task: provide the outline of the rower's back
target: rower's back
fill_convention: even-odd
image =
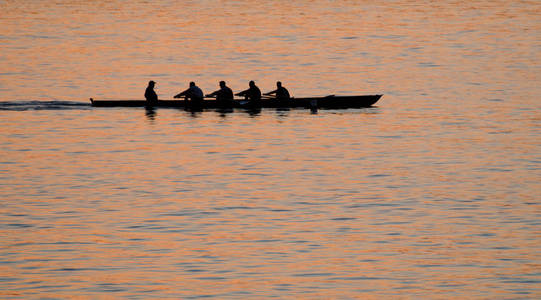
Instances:
[[[225,81],[220,81],[220,89],[218,93],[217,94],[217,99],[219,103],[224,104],[230,104],[233,100],[233,91],[228,87],[226,85]]]
[[[251,103],[254,105],[259,105],[261,101],[261,93],[260,89],[256,86],[254,81],[250,81],[249,86],[251,88],[249,88],[247,93]]]
[[[145,91],[145,97],[146,101],[150,103],[154,103],[158,101],[158,97],[155,91],[154,90],[155,82],[153,81],[149,81],[148,85]]]

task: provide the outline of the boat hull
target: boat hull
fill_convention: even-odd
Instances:
[[[369,107],[375,104],[383,95],[363,95],[361,96],[334,96],[320,97],[292,98],[289,102],[278,101],[274,99],[263,99],[259,105],[253,105],[246,100],[236,99],[226,105],[219,103],[215,99],[205,100],[196,107],[201,108],[221,108],[225,107],[234,108],[251,108],[255,107],[260,108],[311,108],[332,109],[355,108]],[[159,100],[154,103],[149,103],[144,100],[97,100],[90,98],[91,104],[96,107],[158,107],[187,108],[191,107],[190,101],[180,100]]]

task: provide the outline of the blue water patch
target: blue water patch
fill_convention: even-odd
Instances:
[[[99,287],[98,290],[104,292],[121,292],[126,291],[126,289],[121,287],[120,285],[111,283],[104,283],[102,284],[98,284]]]
[[[254,209],[254,207],[242,206],[231,206],[227,207],[221,207],[213,208],[216,210],[247,210]]]
[[[428,62],[424,62],[426,63],[418,63],[417,65],[420,67],[440,67],[441,65],[436,64]]]
[[[407,36],[401,35],[396,35],[390,34],[388,35],[371,35],[370,38],[379,39],[394,40],[398,39],[402,39],[406,37]]]
[[[8,277],[0,277],[0,282],[14,282],[19,280],[18,278]]]
[[[91,271],[100,270],[100,268],[61,268],[59,269],[55,269],[51,271],[71,272],[86,271]]]
[[[32,35],[31,34],[23,36],[32,39],[61,39],[61,37],[55,36],[38,35]]]
[[[273,243],[280,242],[280,240],[278,239],[264,239],[260,240],[256,240],[253,242],[264,243]]]
[[[5,224],[5,226],[13,227],[18,228],[27,228],[32,227],[32,225],[19,223],[12,223],[10,224]]]
[[[382,280],[386,279],[388,280],[389,278],[372,277],[366,276],[353,276],[351,277],[333,277],[329,279],[332,280],[338,280],[355,281],[374,280]]]
[[[196,273],[205,272],[205,270],[199,269],[188,269],[184,271],[187,271],[185,272]]]
[[[343,221],[352,220],[356,220],[356,218],[352,217],[340,217],[338,218],[333,218],[330,220],[337,221]]]
[[[53,289],[58,289],[65,288],[69,287],[69,285],[63,284],[59,285],[43,285],[32,287],[26,287],[26,289],[32,290],[36,290]]]
[[[228,279],[226,277],[214,276],[210,276],[206,277],[199,277],[196,279],[202,280],[204,280],[219,281]]]
[[[335,275],[334,273],[302,273],[300,274],[296,274],[292,276],[299,277],[323,277]]]
[[[191,296],[187,296],[186,299],[196,299],[211,298],[215,298],[220,296],[221,295],[209,294],[205,294],[203,295],[197,295]]]
[[[418,264],[420,265],[415,265],[416,267],[425,268],[431,268],[444,267],[444,265],[438,264]]]

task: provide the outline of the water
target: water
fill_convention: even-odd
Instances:
[[[94,1],[88,4],[77,1],[8,1],[0,4],[0,167],[0,298],[206,298],[523,298],[541,298],[540,247],[541,104],[539,100],[541,5],[533,1],[424,2],[399,0],[384,3],[368,1],[182,1]],[[87,98],[141,98],[148,80],[156,80],[160,98],[171,98],[193,80],[207,93],[217,89],[217,82],[224,79],[237,92],[253,80],[266,92],[279,80],[296,96],[336,94],[385,94],[375,108],[311,111],[303,110],[219,113],[212,110],[196,113],[175,109],[91,108]]]

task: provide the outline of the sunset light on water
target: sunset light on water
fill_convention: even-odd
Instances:
[[[541,295],[541,198],[541,104],[540,100],[541,4],[535,1],[150,1],[32,1],[10,0],[0,3],[0,223],[0,299],[70,298],[249,299],[539,299]],[[236,93],[246,89],[252,79],[263,92],[272,91],[280,80],[294,97],[311,97],[384,94],[373,107],[342,109],[271,108],[191,111],[182,108],[92,107],[88,99],[143,99],[148,81],[155,80],[158,99],[171,99],[194,81],[206,94],[217,90],[221,79]]]

